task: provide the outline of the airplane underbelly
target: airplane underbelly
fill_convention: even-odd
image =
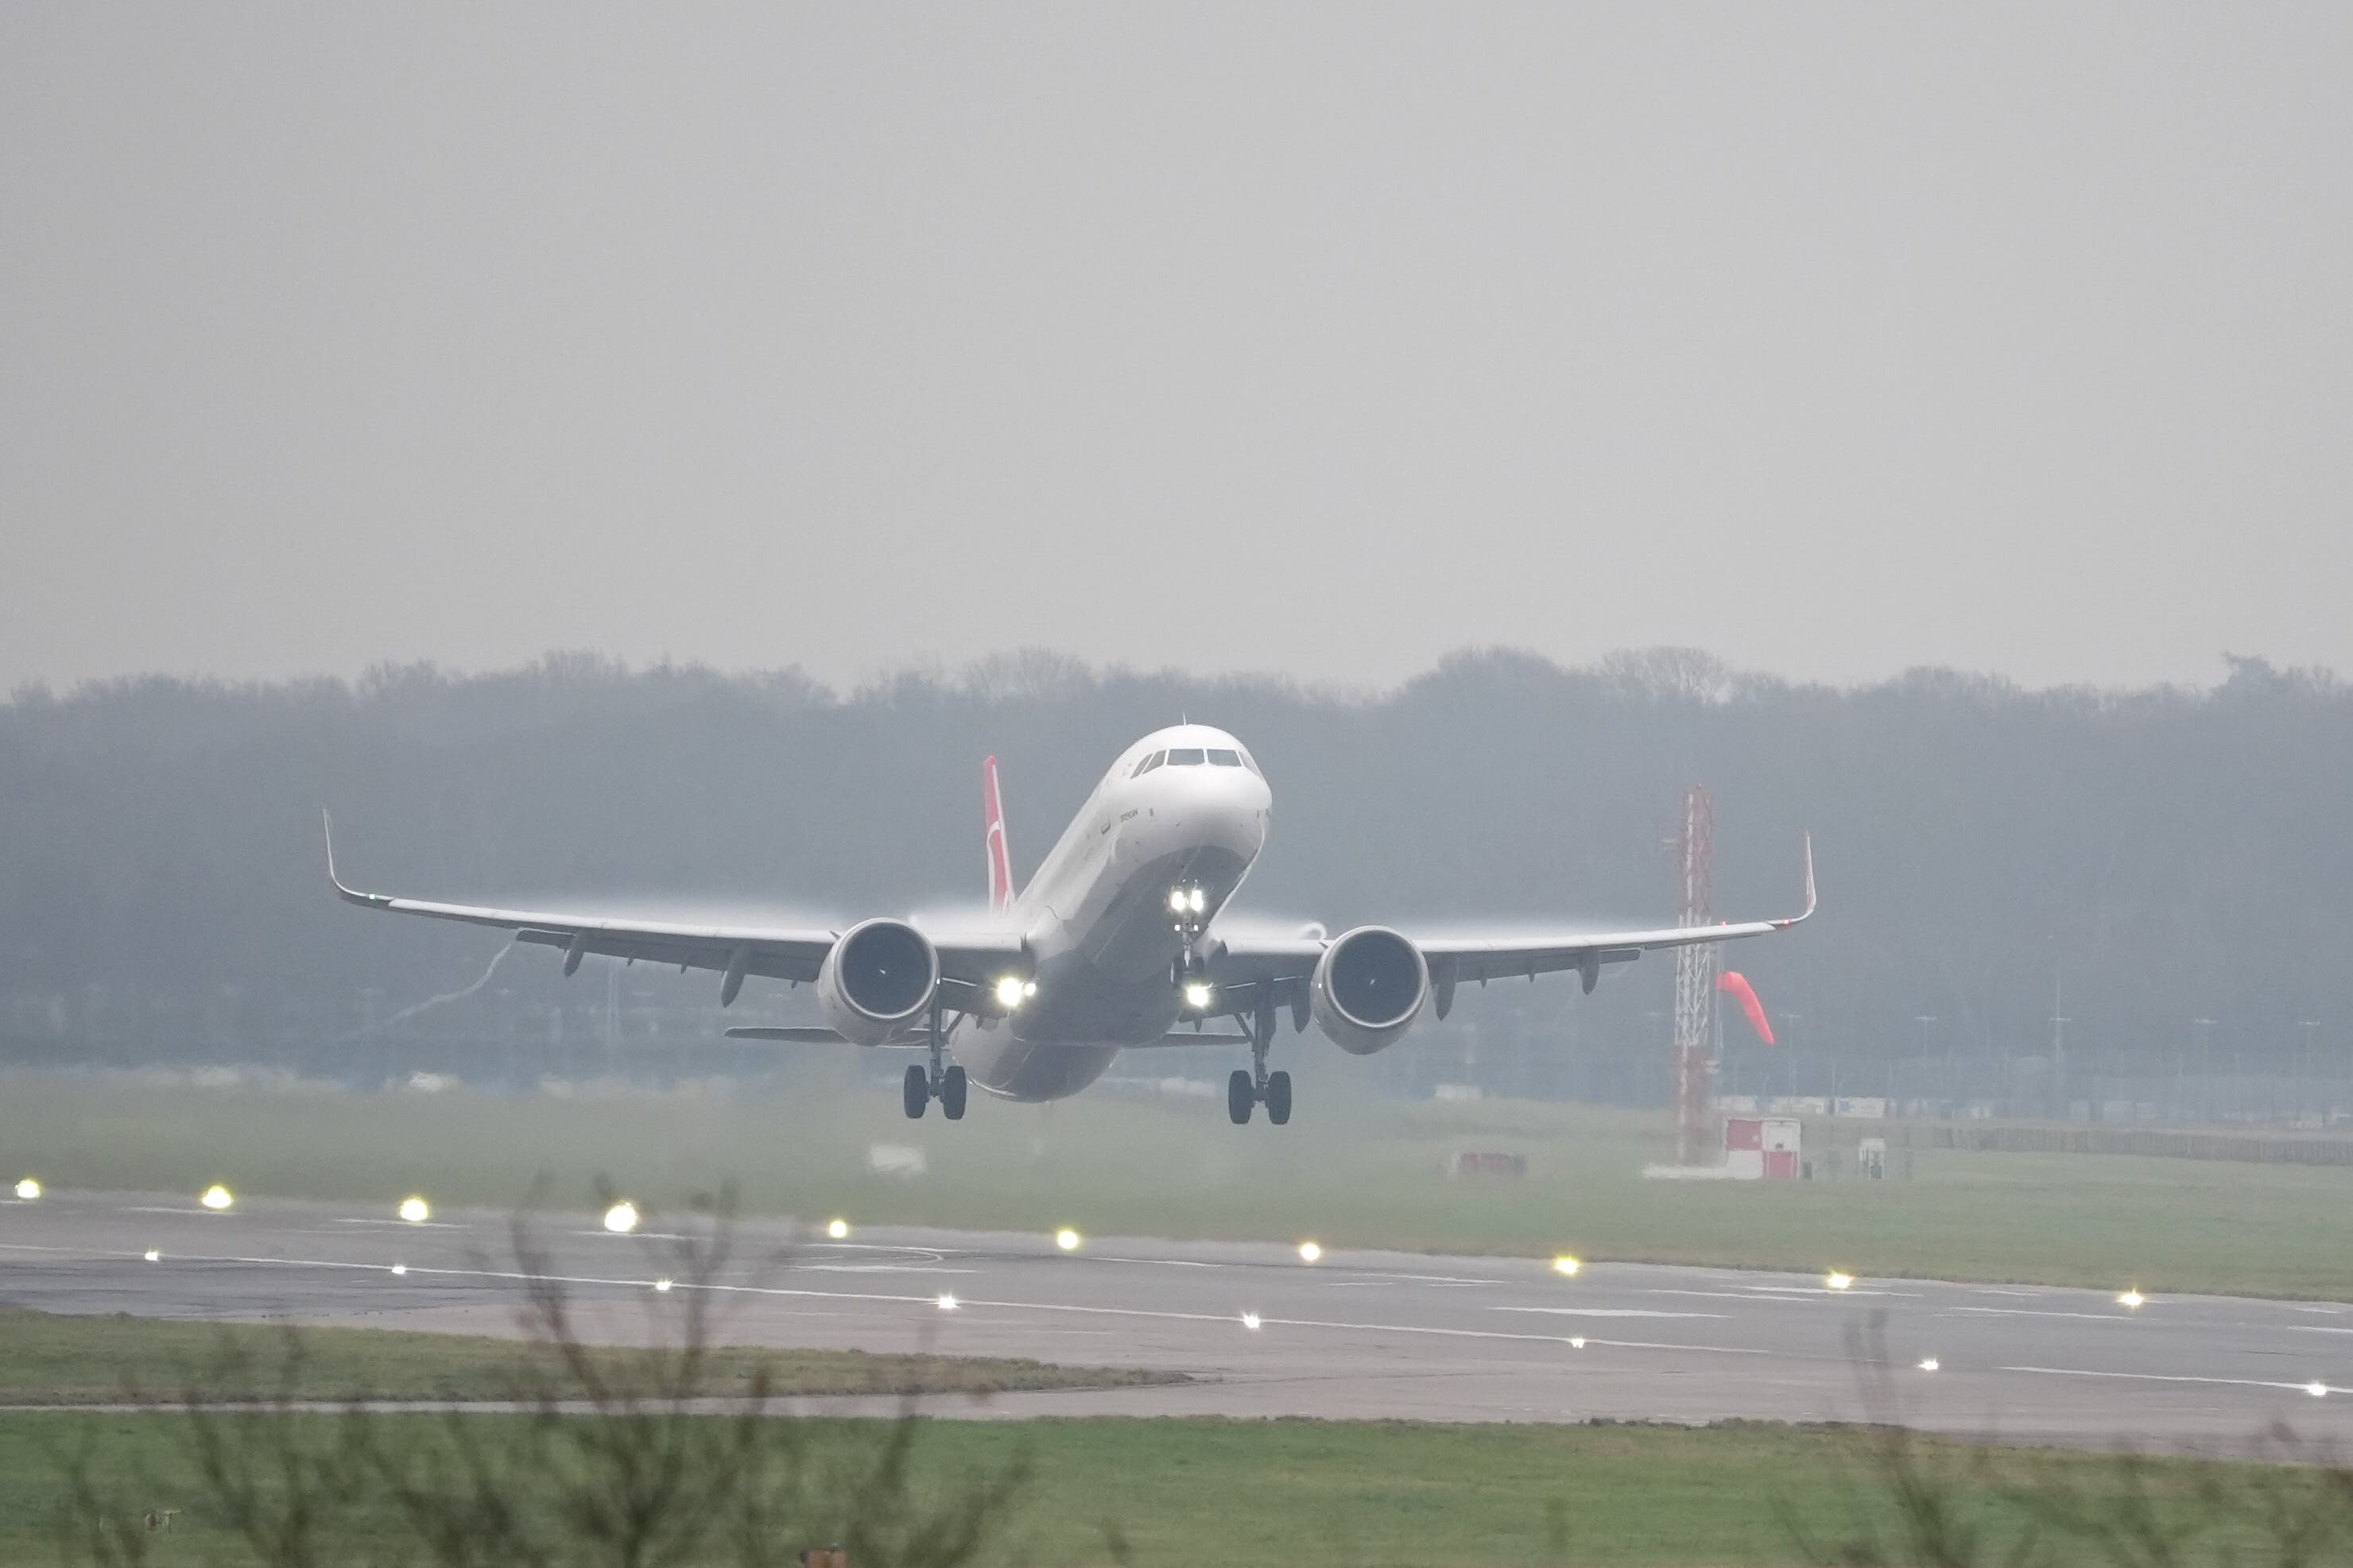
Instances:
[[[992,1031],[969,1030],[960,1035],[950,1052],[965,1068],[971,1081],[991,1093],[1018,1101],[1037,1102],[1057,1100],[1078,1093],[1101,1077],[1119,1053],[1119,1046],[1023,1039],[1003,1026]]]

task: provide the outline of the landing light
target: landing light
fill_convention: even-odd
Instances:
[[[999,979],[994,989],[995,998],[1000,1006],[1008,1011],[1018,1007],[1025,997],[1024,983],[1018,976],[1008,975]]]
[[[398,1206],[397,1213],[400,1219],[412,1224],[422,1224],[430,1217],[430,1206],[423,1196],[412,1195],[404,1200]]]
[[[1827,1289],[1836,1291],[1843,1291],[1851,1289],[1854,1282],[1852,1276],[1842,1272],[1832,1272],[1827,1276],[1824,1282]]]
[[[1309,1240],[1302,1243],[1298,1248],[1298,1255],[1303,1262],[1315,1263],[1322,1255],[1322,1249],[1316,1242]]]
[[[1206,897],[1205,890],[1198,886],[1190,889],[1188,900],[1190,910],[1197,913],[1204,911],[1206,908]]]
[[[1206,1009],[1210,1004],[1214,994],[1212,987],[1206,983],[1194,982],[1184,984],[1183,996],[1187,1005],[1197,1010]]]
[[[613,1234],[625,1235],[634,1231],[639,1223],[639,1214],[633,1203],[624,1200],[613,1205],[603,1215],[603,1228]]]
[[[1187,908],[1187,891],[1182,888],[1172,889],[1169,899],[1169,907],[1173,912],[1183,913]]]
[[[1058,1248],[1066,1252],[1075,1251],[1080,1247],[1082,1240],[1080,1234],[1074,1228],[1063,1227],[1057,1232],[1054,1239]]]
[[[207,1188],[201,1197],[200,1202],[205,1208],[217,1212],[225,1211],[231,1207],[234,1201],[233,1196],[225,1185],[216,1184]]]
[[[839,1240],[846,1239],[849,1233],[849,1226],[847,1221],[841,1218],[835,1218],[828,1223],[826,1228],[828,1236],[832,1239]]]
[[[1556,1272],[1566,1277],[1575,1277],[1581,1268],[1581,1260],[1572,1256],[1563,1254],[1555,1258],[1552,1267]]]
[[[35,1178],[26,1177],[15,1185],[15,1194],[18,1199],[29,1202],[36,1200],[41,1195],[42,1189],[40,1184]]]
[[[2146,1299],[2135,1287],[2121,1294],[2116,1299],[2117,1303],[2130,1310],[2137,1310],[2145,1304]]]

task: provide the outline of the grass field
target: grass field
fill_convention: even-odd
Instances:
[[[1852,1561],[1926,1561],[1905,1551],[1905,1519],[1863,1433],[1817,1428],[1486,1426],[1092,1419],[1008,1423],[926,1422],[916,1434],[905,1497],[953,1511],[957,1494],[1017,1464],[1027,1473],[977,1557],[986,1563],[1285,1564],[1407,1563],[1775,1563],[1808,1561],[1808,1548]],[[2131,1488],[2111,1458],[2032,1453],[1917,1444],[1912,1473],[1959,1529],[1983,1532],[1980,1554],[1944,1560],[2000,1562],[2023,1539],[2068,1540],[2012,1490],[2029,1487],[2041,1502],[2070,1493],[2152,1499],[2141,1522],[2175,1538],[2170,1553],[2112,1559],[2183,1563],[2291,1562],[2249,1550],[2261,1532],[2224,1501],[2253,1487],[2279,1517],[2324,1501],[2327,1483],[2318,1476],[2181,1460],[2154,1462]],[[150,1508],[182,1510],[148,1558],[158,1564],[247,1561],[193,1475],[182,1417],[53,1413],[0,1415],[0,1562],[48,1560],[62,1509],[61,1467],[82,1454],[100,1505],[134,1518]],[[364,1485],[332,1497],[311,1562],[385,1561],[389,1508]],[[815,1469],[847,1476],[867,1468],[887,1436],[882,1423],[820,1420],[801,1426]],[[776,1528],[778,1562],[797,1546],[858,1535],[820,1494]],[[447,1442],[448,1420],[400,1415],[376,1424],[396,1451]],[[522,1442],[522,1417],[457,1416],[487,1448]],[[333,1440],[332,1416],[294,1417],[294,1446],[323,1453]],[[2038,1561],[2112,1560],[2085,1542]],[[2305,1561],[2335,1561],[2341,1535]],[[903,1545],[892,1561],[923,1560]],[[698,1551],[675,1561],[723,1560]]]
[[[140,1319],[126,1316],[79,1317],[0,1308],[0,1405],[105,1404],[135,1395],[153,1400],[200,1390],[215,1397],[257,1394],[332,1402],[356,1396],[386,1399],[488,1400],[512,1396],[525,1373],[536,1371],[564,1388],[567,1381],[556,1362],[511,1340],[375,1329],[309,1328],[294,1339],[274,1327]],[[762,1379],[772,1394],[966,1394],[1059,1388],[1118,1386],[1174,1380],[1173,1375],[1143,1370],[1063,1367],[1028,1361],[716,1346],[708,1351],[697,1386],[711,1396],[744,1395]],[[662,1366],[642,1351],[599,1348],[589,1352],[598,1377],[613,1384],[646,1386]]]
[[[866,1082],[834,1058],[783,1084],[755,1079],[668,1091],[585,1089],[566,1094],[356,1093],[313,1086],[197,1088],[121,1075],[0,1074],[0,1174],[30,1172],[52,1185],[191,1193],[219,1180],[242,1193],[327,1198],[386,1208],[412,1190],[445,1204],[515,1205],[543,1177],[551,1200],[584,1207],[597,1177],[656,1209],[733,1181],[746,1212],[964,1226],[1322,1242],[1411,1249],[1683,1262],[2202,1292],[2353,1300],[2353,1170],[2118,1156],[1919,1151],[1911,1179],[1774,1184],[1645,1183],[1640,1167],[1668,1154],[1662,1115],[1517,1102],[1409,1106],[1346,1096],[1332,1080],[1313,1080],[1291,1128],[1229,1127],[1219,1103],[1096,1094],[1046,1108],[976,1100],[964,1123],[903,1121],[893,1090]],[[1462,1148],[1525,1153],[1526,1179],[1448,1178],[1446,1158]],[[929,1173],[908,1180],[869,1171],[874,1143],[921,1149]]]

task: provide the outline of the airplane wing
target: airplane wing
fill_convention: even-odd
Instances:
[[[1419,949],[1430,966],[1432,990],[1440,999],[1440,1016],[1456,984],[1577,971],[1587,992],[1593,990],[1603,966],[1634,961],[1644,952],[1763,935],[1794,927],[1815,913],[1817,899],[1810,835],[1804,845],[1804,910],[1798,915],[1775,920],[1642,931],[1536,932],[1493,938],[1417,937],[1409,931],[1401,932]],[[1223,1003],[1254,1006],[1263,987],[1271,1001],[1305,1007],[1304,985],[1332,939],[1238,940],[1212,956],[1208,973]]]
[[[796,982],[812,982],[840,933],[829,930],[674,923],[418,900],[356,890],[341,881],[334,866],[331,823],[322,814],[327,835],[327,875],[338,897],[361,907],[510,931],[516,942],[564,949],[567,976],[590,953],[721,973],[723,1006],[733,1002],[744,976],[754,974]],[[1010,932],[944,935],[926,932],[939,953],[944,986],[979,988],[1021,953],[1019,938]]]

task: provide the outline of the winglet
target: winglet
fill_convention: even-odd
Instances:
[[[1818,900],[1810,835],[1809,831],[1803,837],[1804,910],[1799,915],[1767,922],[1777,927],[1786,929],[1810,918],[1816,911]]]
[[[322,816],[329,880],[335,892],[346,901],[372,907],[381,907],[393,901],[387,897],[359,892],[341,882],[336,871],[332,844],[331,814],[322,807]]]

